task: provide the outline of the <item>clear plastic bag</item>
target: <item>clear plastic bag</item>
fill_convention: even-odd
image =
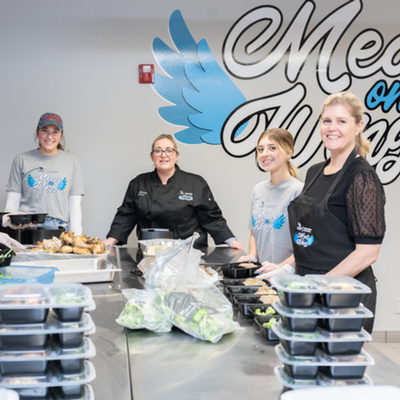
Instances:
[[[144,290],[132,289],[128,289],[123,291],[126,302],[124,309],[116,320],[117,323],[130,329],[146,329],[157,332],[169,332],[173,325],[167,320],[164,314],[156,304],[160,303],[160,299],[157,299],[157,292],[148,292]]]
[[[156,261],[152,265],[147,275],[146,286],[148,291],[157,293],[160,301],[157,305],[171,323],[194,337],[215,343],[225,334],[233,332],[239,325],[233,319],[232,305],[219,289],[202,274],[198,274],[200,257],[200,252],[191,249],[189,254],[187,249],[188,241],[184,241],[170,248],[161,254],[157,253]],[[197,271],[192,273],[189,271]]]

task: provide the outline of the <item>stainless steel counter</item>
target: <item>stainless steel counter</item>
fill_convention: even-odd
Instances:
[[[137,248],[121,247],[119,265],[123,273],[117,273],[113,283],[107,284],[90,284],[97,306],[92,314],[97,330],[92,338],[96,346],[97,354],[93,360],[97,373],[97,378],[92,384],[95,394],[96,400],[116,399],[121,400],[168,400],[207,399],[211,398],[221,400],[263,399],[278,400],[283,389],[273,372],[274,367],[280,364],[273,347],[254,331],[253,322],[235,313],[235,317],[241,326],[234,333],[224,336],[219,342],[214,344],[195,339],[177,329],[169,333],[161,334],[143,330],[139,331],[126,330],[114,322],[123,307],[121,288],[143,288],[144,282],[135,274],[130,271],[136,271]],[[400,367],[367,343],[364,347],[375,359],[376,365],[367,369],[367,373],[375,384],[388,384],[400,386]],[[222,247],[207,250],[204,260],[215,263],[228,262],[237,259],[238,252]],[[110,257],[111,261],[117,264],[116,257]]]

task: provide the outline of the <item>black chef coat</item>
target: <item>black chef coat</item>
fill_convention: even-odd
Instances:
[[[195,247],[207,247],[207,232],[212,236],[216,244],[220,244],[234,236],[227,224],[218,205],[214,199],[211,191],[207,183],[201,176],[183,171],[176,165],[176,170],[173,176],[168,180],[167,184],[163,185],[156,171],[142,174],[133,179],[129,184],[123,203],[118,209],[107,237],[113,237],[123,244],[127,242],[128,237],[137,224],[137,230],[148,228],[161,228],[173,230],[175,239],[185,239],[193,235],[196,230],[201,236],[195,241]]]

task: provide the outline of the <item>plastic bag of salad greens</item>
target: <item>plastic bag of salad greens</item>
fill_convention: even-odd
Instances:
[[[185,256],[196,250],[188,249],[189,240],[187,240],[170,247],[165,253],[157,254],[156,261],[152,266],[146,278],[146,286],[148,291],[156,291],[159,296],[157,305],[171,323],[194,337],[215,343],[225,334],[233,332],[239,325],[232,319],[233,315],[232,306],[228,300],[214,284],[204,279],[198,274],[186,273],[194,270],[194,266],[198,267],[199,258]],[[183,262],[190,263],[197,262],[197,265],[186,265],[182,267]]]
[[[123,291],[126,302],[124,309],[116,320],[117,323],[130,329],[146,329],[158,332],[169,332],[173,325],[166,319],[164,315],[156,305],[160,300],[156,298],[157,294],[156,292],[152,292],[149,294],[146,290],[128,289]]]

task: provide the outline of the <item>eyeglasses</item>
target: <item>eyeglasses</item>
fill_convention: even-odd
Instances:
[[[158,157],[162,155],[162,153],[165,153],[166,156],[172,156],[176,150],[173,148],[168,148],[164,150],[160,149],[157,148],[157,149],[152,150],[152,153],[156,156]]]

